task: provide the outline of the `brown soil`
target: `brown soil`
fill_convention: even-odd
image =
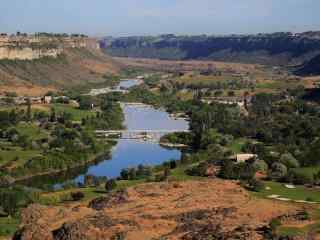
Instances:
[[[32,206],[24,212],[23,222],[26,226],[43,224],[51,231],[54,231],[56,240],[65,239],[123,239],[119,236],[125,236],[127,240],[159,239],[163,237],[167,239],[205,239],[212,234],[222,234],[227,239],[237,236],[241,239],[262,239],[258,229],[268,224],[272,218],[288,213],[297,211],[299,207],[276,201],[252,198],[247,192],[234,182],[215,179],[215,180],[168,183],[153,183],[140,185],[130,188],[126,191],[86,204],[71,203],[65,206],[49,207]]]
[[[4,94],[6,92],[15,92],[20,96],[40,96],[45,94],[49,91],[53,91],[57,90],[55,87],[51,86],[42,86],[31,84],[25,83],[27,84],[22,84],[18,85],[14,84],[6,85],[0,85],[0,94]]]

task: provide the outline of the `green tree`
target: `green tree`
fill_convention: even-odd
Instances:
[[[276,163],[273,163],[270,170],[269,171],[269,177],[272,179],[279,180],[285,177],[286,176],[288,171],[287,172],[287,167],[283,164],[278,162],[274,162]]]
[[[32,119],[32,115],[31,106],[31,102],[30,98],[27,98],[27,110],[26,115],[26,119],[29,123]]]
[[[116,180],[112,179],[111,179],[107,181],[105,185],[105,188],[107,192],[110,192],[116,188],[117,186]]]
[[[300,164],[299,163],[297,159],[293,157],[294,156],[290,153],[286,153],[282,154],[280,158],[280,162],[284,164],[288,168],[295,168],[299,167]]]
[[[83,192],[77,191],[79,192],[73,192],[70,194],[73,201],[79,201],[85,197],[83,196],[85,196]]]

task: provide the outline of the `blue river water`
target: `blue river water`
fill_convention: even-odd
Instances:
[[[173,159],[176,160],[180,159],[181,154],[180,150],[163,148],[157,143],[148,141],[120,139],[112,151],[111,158],[103,161],[94,166],[89,167],[85,173],[75,178],[75,182],[83,182],[84,175],[89,174],[97,176],[106,176],[109,178],[113,178],[118,177],[122,169],[130,167],[135,167],[140,164],[152,166],[161,164],[165,161]],[[124,107],[125,120],[125,124],[128,130],[159,130],[163,129],[170,130],[188,130],[188,122],[184,120],[177,120],[170,118],[168,113],[164,111],[155,109],[149,106],[131,106],[128,105]]]

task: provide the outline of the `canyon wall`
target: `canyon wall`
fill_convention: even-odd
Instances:
[[[75,38],[67,37],[63,38],[51,37],[44,37],[40,38],[30,37],[0,37],[0,60],[33,60],[42,58],[47,57],[56,58],[68,49],[77,48],[85,48],[91,50],[96,50],[100,48],[99,44],[96,39],[86,38]]]
[[[289,33],[279,33],[267,34],[245,35],[209,36],[205,35],[195,36],[178,36],[170,34],[168,35],[137,37],[105,38],[101,43],[101,47],[108,53],[114,56],[123,57],[129,57],[154,58],[172,60],[205,59],[220,61],[251,63],[256,63],[272,65],[300,65],[320,54],[320,32],[306,32],[297,34]]]
[[[0,59],[17,60],[30,60],[39,59],[45,57],[51,57],[55,58],[63,52],[62,48],[42,49],[33,49],[29,47],[21,47],[23,48],[17,47],[18,48],[12,47],[0,47]]]

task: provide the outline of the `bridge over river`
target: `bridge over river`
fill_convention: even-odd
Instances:
[[[159,140],[163,135],[171,133],[180,132],[189,132],[189,130],[173,129],[161,129],[157,130],[151,129],[145,129],[141,130],[96,130],[95,133],[100,137],[107,137],[105,138],[116,136],[121,139],[140,139],[149,140],[147,139],[154,140]]]

